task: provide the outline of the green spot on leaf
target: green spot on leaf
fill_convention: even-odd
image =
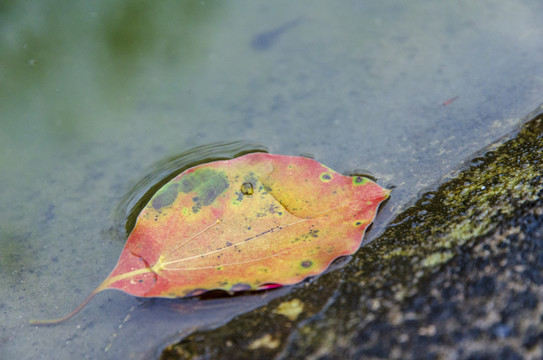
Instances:
[[[351,179],[353,179],[353,185],[362,185],[371,180],[362,176],[355,176]]]
[[[181,191],[185,193],[192,192],[196,192],[197,196],[193,197],[194,205],[192,209],[195,214],[204,206],[208,206],[213,203],[214,200],[229,187],[228,178],[224,172],[208,168],[201,168],[184,176],[180,183]]]

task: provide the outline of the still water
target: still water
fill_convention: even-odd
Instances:
[[[130,210],[151,180],[169,170],[168,160],[197,146],[235,143],[283,154],[306,154],[340,172],[360,171],[374,176],[380,184],[396,187],[368,236],[369,241],[422,190],[452,174],[469,156],[514,129],[543,99],[541,2],[537,1],[501,1],[499,7],[490,1],[421,1],[404,2],[345,1],[340,5],[322,1],[305,3],[251,1],[109,2],[4,1],[0,7],[0,270],[0,358],[153,358],[163,346],[194,330],[217,326],[242,313],[287,293],[288,288],[242,297],[176,301],[142,301],[119,292],[102,292],[81,313],[66,323],[48,329],[28,325],[29,318],[50,318],[64,315],[80,303],[112,270],[126,239],[125,226]]]

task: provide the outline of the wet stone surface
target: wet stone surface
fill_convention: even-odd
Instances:
[[[355,356],[373,356],[385,358],[442,359],[508,359],[541,358],[543,354],[543,306],[543,273],[543,202],[541,198],[535,202],[526,203],[514,213],[514,219],[504,223],[492,234],[460,248],[456,256],[420,286],[419,293],[402,302],[385,306],[384,314],[386,321],[379,317],[363,329],[359,329],[353,339]]]
[[[331,272],[297,286],[288,297],[274,300],[266,306],[244,315],[215,330],[196,332],[163,350],[162,359],[196,358],[201,359],[226,358],[280,358],[337,359],[342,358],[413,359],[539,359],[543,357],[543,139],[543,122],[541,117],[536,117],[525,125],[515,137],[473,161],[453,179],[445,183],[435,191],[424,194],[418,202],[399,216],[380,238],[360,250],[342,270]],[[300,311],[295,318],[279,315],[287,302],[295,300]]]

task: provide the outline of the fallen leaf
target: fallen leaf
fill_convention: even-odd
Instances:
[[[373,221],[379,204],[388,197],[390,191],[361,176],[345,177],[310,158],[254,153],[230,160],[207,163],[186,170],[160,189],[141,212],[113,271],[80,306],[64,318],[44,321],[32,320],[33,324],[41,325],[54,324],[68,319],[80,310],[98,292],[108,289],[118,289],[135,296],[173,298],[195,296],[211,290],[221,289],[230,292],[265,289],[298,283],[307,277],[322,273],[336,257],[355,253],[359,247],[366,228]]]

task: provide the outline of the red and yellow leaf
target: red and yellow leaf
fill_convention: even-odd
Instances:
[[[197,295],[210,290],[220,289],[231,292],[262,289],[298,283],[306,277],[322,273],[336,257],[354,253],[359,248],[365,230],[374,218],[379,205],[390,193],[371,180],[360,176],[349,177],[341,175],[314,160],[300,157],[255,153],[229,160],[214,162],[194,167],[183,172],[160,189],[141,212],[123,250],[115,269],[79,308],[65,318],[51,321],[34,321],[35,324],[49,324],[65,320],[77,312],[96,293],[106,289],[117,289],[136,296],[176,298]]]

